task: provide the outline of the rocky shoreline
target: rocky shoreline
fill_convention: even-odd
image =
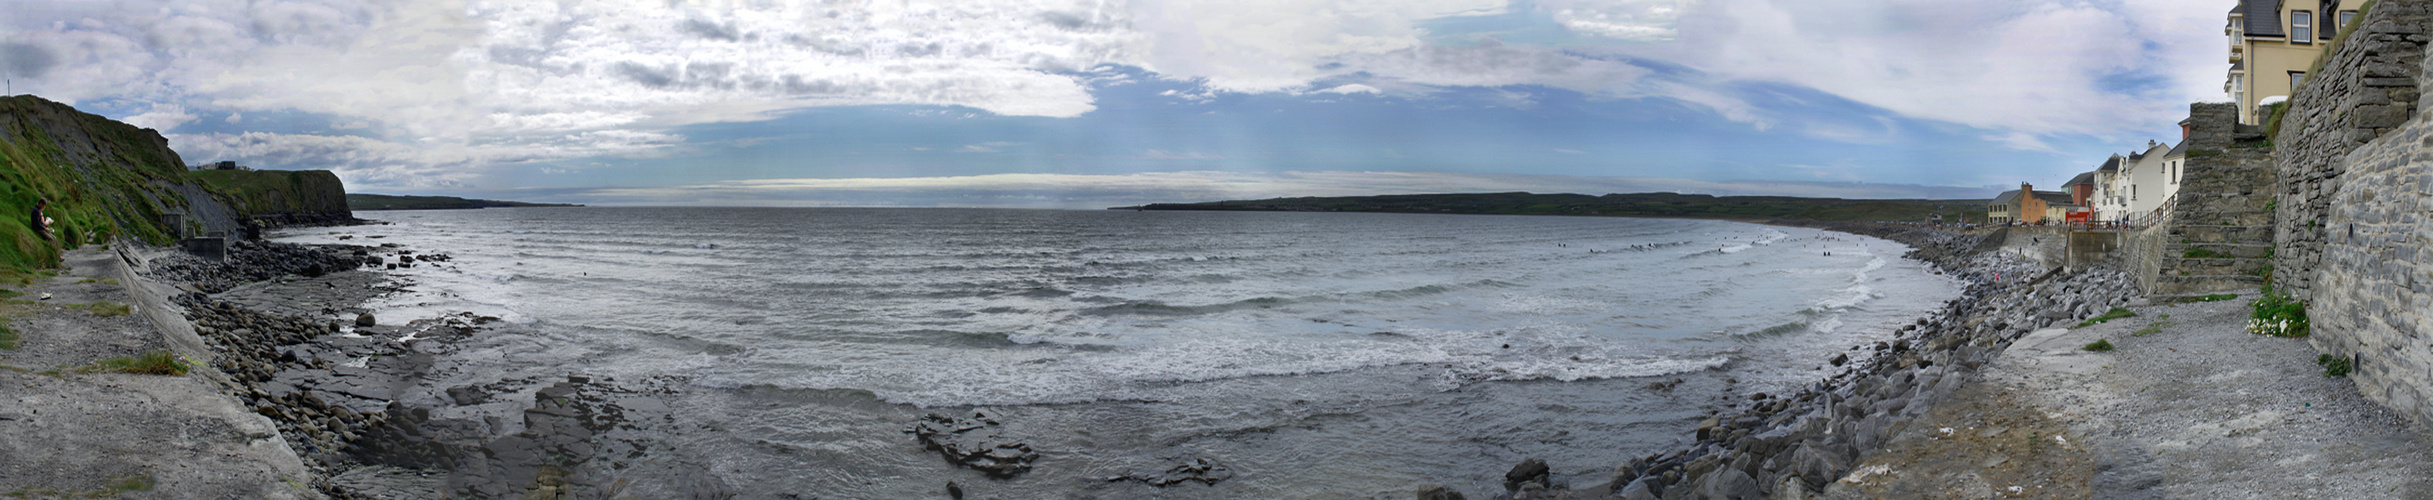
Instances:
[[[359,306],[370,300],[405,289],[397,278],[377,270],[449,263],[450,255],[422,254],[390,244],[365,246],[243,242],[231,245],[227,258],[214,264],[177,253],[144,262],[143,275],[183,292],[170,298],[213,352],[211,367],[227,375],[222,391],[252,411],[269,419],[316,478],[313,489],[331,498],[559,498],[599,496],[650,489],[627,486],[639,473],[613,470],[632,465],[610,456],[639,457],[650,439],[616,435],[637,418],[666,418],[669,411],[650,394],[667,391],[665,381],[626,383],[574,374],[557,377],[524,377],[444,388],[448,367],[434,362],[499,319],[463,313],[386,324]],[[724,498],[727,487],[716,477],[698,470],[655,473],[657,483],[695,497]],[[520,423],[500,417],[521,414]]]
[[[1819,356],[1842,370],[1793,394],[1751,394],[1742,410],[1715,414],[1698,424],[1692,443],[1672,451],[1631,459],[1603,483],[1576,489],[1552,483],[1545,462],[1527,461],[1507,472],[1506,490],[1494,498],[1531,499],[1580,498],[1672,499],[1679,498],[1803,498],[1823,494],[1828,486],[1885,445],[1903,426],[1979,375],[1978,371],[2024,334],[2053,325],[2067,325],[2129,303],[2137,296],[2132,277],[2104,266],[2072,273],[1993,251],[2003,244],[1989,231],[1961,232],[1926,226],[1835,223],[1812,227],[1884,238],[1912,246],[1908,257],[1926,261],[1967,284],[1964,293],[1927,317],[1900,329],[1895,340],[1852,347],[1845,352]],[[1458,493],[1423,487],[1420,498],[1458,498]]]

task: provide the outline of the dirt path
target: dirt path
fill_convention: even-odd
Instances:
[[[1906,428],[1880,453],[1828,490],[1831,498],[2433,498],[2433,448],[2420,427],[2360,396],[2348,379],[2325,376],[2306,340],[2257,336],[2244,331],[2251,291],[2231,301],[2130,307],[2137,316],[2077,329],[2050,329],[2032,333],[2012,345],[1979,379]],[[2081,348],[2101,338],[2116,347],[2112,352],[2090,352]]]
[[[11,287],[25,294],[0,305],[0,318],[20,337],[17,350],[0,350],[0,428],[0,494],[14,497],[243,498],[320,498],[309,486],[310,475],[267,419],[251,413],[213,387],[201,376],[138,375],[118,373],[81,373],[76,369],[106,358],[139,355],[172,345],[147,317],[140,301],[121,284],[123,268],[115,252],[84,250],[67,255],[70,272],[28,287]],[[123,312],[95,308],[94,304],[135,305]]]

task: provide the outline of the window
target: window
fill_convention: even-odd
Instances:
[[[2306,73],[2302,71],[2289,71],[2291,93],[2294,95],[2305,77]]]
[[[2335,30],[2348,28],[2352,20],[2358,11],[2354,10],[2344,10],[2337,13],[2337,23],[2334,27]]]
[[[2314,37],[2312,15],[2310,11],[2298,10],[2291,13],[2290,43],[2297,44],[2311,44]]]

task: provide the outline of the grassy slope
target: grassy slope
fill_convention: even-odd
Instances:
[[[1605,195],[1506,193],[1443,194],[1288,198],[1183,204],[1154,204],[1143,207],[1150,210],[1313,211],[1534,215],[1582,215],[1746,219],[1786,219],[1842,221],[1923,221],[1929,214],[1940,213],[1950,221],[1965,215],[1970,220],[1983,220],[1983,200],[1860,200],[1763,196],[1722,197],[1665,193],[1613,194]]]
[[[248,216],[275,213],[308,213],[347,210],[342,186],[334,173],[325,170],[297,171],[265,170],[259,171],[205,170],[185,173],[191,178],[199,181],[223,203],[240,214]]]
[[[63,249],[124,235],[155,244],[171,243],[159,222],[160,207],[152,199],[182,207],[183,200],[155,182],[180,182],[185,171],[175,153],[163,146],[156,133],[30,96],[0,97],[0,114],[17,118],[1,128],[0,164],[0,281],[20,282],[36,270],[54,267]],[[72,166],[60,139],[77,135],[45,128],[75,127],[99,146],[101,156],[93,166]],[[47,215],[53,218],[56,241],[44,241],[32,231],[29,214],[37,198],[53,200]]]

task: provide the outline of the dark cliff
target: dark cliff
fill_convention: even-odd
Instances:
[[[190,176],[206,184],[220,203],[234,209],[239,216],[270,226],[348,222],[354,220],[343,184],[333,173],[325,170],[297,171],[264,170],[260,171],[218,170],[193,171]]]

